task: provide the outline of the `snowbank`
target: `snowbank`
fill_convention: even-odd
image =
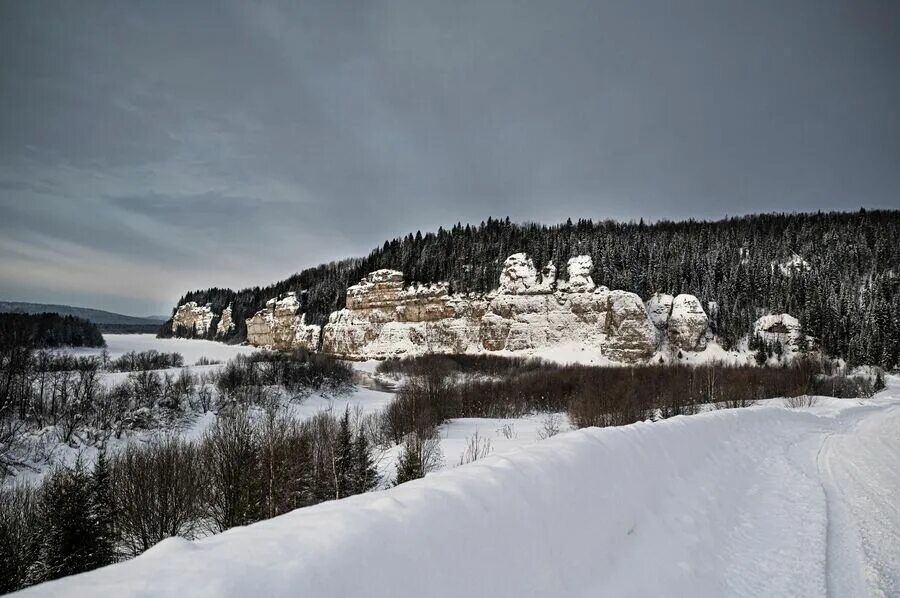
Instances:
[[[825,495],[816,475],[816,451],[829,427],[838,425],[842,418],[768,406],[717,412],[617,428],[580,430],[385,491],[319,505],[193,543],[178,539],[168,539],[135,560],[33,588],[24,595],[59,596],[436,596],[720,596],[724,595],[815,596],[826,594],[825,552],[827,529]],[[848,402],[844,414],[885,408]]]

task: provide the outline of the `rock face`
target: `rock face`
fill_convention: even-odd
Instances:
[[[222,338],[229,334],[234,330],[235,326],[232,316],[232,306],[230,305],[223,310],[217,327],[216,334],[216,338]]]
[[[674,298],[672,295],[663,293],[656,293],[647,301],[646,306],[649,316],[651,320],[658,330],[666,331],[669,318],[671,314]]]
[[[381,269],[348,289],[346,308],[332,314],[323,334],[323,352],[351,359],[381,358],[429,353],[466,353],[489,351],[517,351],[541,349],[567,344],[574,344],[597,349],[613,360],[631,362],[650,357],[657,347],[657,332],[640,298],[633,293],[596,287],[590,276],[593,265],[589,256],[579,256],[569,261],[567,281],[557,282],[555,269],[548,265],[539,275],[529,257],[520,253],[508,257],[501,273],[498,290],[486,295],[451,295],[445,283],[404,287],[402,273]]]
[[[704,311],[698,299],[692,295],[681,294],[673,298],[671,312],[666,325],[670,345],[679,349],[691,351],[700,351],[706,348],[706,336],[709,322],[707,315]]]
[[[305,314],[299,314],[300,304],[295,292],[291,292],[280,298],[267,300],[266,307],[258,312],[252,317],[246,320],[247,332],[247,341],[252,345],[286,351],[301,349],[313,351],[318,348],[320,330],[319,326],[305,324]]]
[[[781,314],[767,315],[757,319],[753,326],[754,333],[768,343],[780,342],[785,347],[800,351],[804,342],[802,328],[798,319],[788,314]]]
[[[209,330],[214,316],[212,309],[210,305],[200,306],[195,302],[188,302],[178,307],[172,321],[172,329],[175,334],[185,336],[184,331],[188,331],[191,336],[205,336]]]

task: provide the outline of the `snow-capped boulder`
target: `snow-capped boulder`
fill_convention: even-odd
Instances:
[[[300,302],[295,292],[290,292],[280,298],[274,298],[267,301],[265,308],[259,311],[246,321],[248,343],[255,346],[272,348],[278,350],[294,350],[298,349],[313,350],[318,349],[320,327],[315,325],[306,325],[305,314],[298,313],[300,309]]]
[[[764,342],[771,343],[779,342],[785,347],[800,351],[803,337],[802,327],[798,319],[786,313],[766,315],[755,321],[753,328],[754,334],[760,337]]]
[[[671,312],[667,324],[667,332],[670,344],[675,348],[692,351],[703,351],[706,347],[706,336],[708,328],[708,318],[699,301],[695,296],[687,294],[680,294],[673,299]]]
[[[210,327],[214,317],[213,311],[210,304],[202,306],[192,301],[179,306],[178,307],[172,321],[172,329],[175,334],[179,336],[195,336],[202,337],[206,335]]]
[[[672,295],[664,293],[656,293],[646,302],[646,308],[650,318],[656,328],[660,330],[665,330],[671,313],[674,299]]]
[[[591,274],[593,267],[593,263],[592,258],[588,255],[581,255],[569,259],[567,266],[567,272],[568,278],[565,289],[569,292],[590,292],[594,290],[596,285],[592,279]]]
[[[536,291],[537,283],[537,272],[531,259],[524,253],[517,253],[508,257],[505,261],[501,272],[500,279],[499,292],[507,294],[521,294]]]

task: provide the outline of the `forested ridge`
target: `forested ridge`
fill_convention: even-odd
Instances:
[[[712,221],[661,221],[656,223],[579,220],[551,226],[534,223],[519,224],[491,218],[477,226],[460,224],[435,232],[410,234],[388,241],[365,257],[349,259],[309,268],[273,285],[236,291],[217,288],[188,292],[178,302],[210,303],[217,314],[230,304],[236,327],[226,339],[235,343],[246,337],[245,319],[261,309],[267,300],[289,291],[299,292],[309,323],[325,324],[330,313],[344,306],[346,289],[373,270],[387,268],[402,270],[408,282],[449,281],[453,292],[486,292],[496,288],[503,262],[512,253],[527,252],[538,268],[551,261],[564,274],[568,258],[586,253],[593,258],[595,283],[635,292],[645,299],[655,292],[695,294],[709,310],[713,330],[727,349],[749,332],[753,321],[761,314],[787,312],[799,318],[806,331],[828,353],[855,363],[868,363],[891,367],[897,365],[900,347],[900,211],[862,210],[851,213],[763,214]],[[215,321],[208,335],[215,336]],[[169,322],[161,334],[172,328]]]

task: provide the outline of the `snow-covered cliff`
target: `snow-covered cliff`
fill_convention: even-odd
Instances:
[[[182,335],[186,332],[191,335],[201,337],[206,335],[212,323],[214,316],[212,309],[209,305],[201,306],[194,302],[189,302],[179,306],[178,307],[172,319],[172,330],[177,335]]]
[[[281,350],[316,350],[347,359],[378,359],[434,353],[448,354],[493,352],[540,353],[566,347],[598,354],[611,361],[631,363],[644,361],[666,344],[684,351],[704,351],[708,333],[708,318],[696,296],[657,294],[644,303],[637,294],[596,284],[592,277],[593,263],[590,255],[575,256],[568,261],[565,278],[559,277],[552,263],[538,271],[529,255],[517,252],[506,259],[495,291],[485,294],[451,294],[448,282],[406,285],[402,271],[379,269],[347,289],[345,308],[332,313],[325,327],[307,324],[300,297],[294,292],[269,300],[264,308],[246,320],[247,340],[251,345]],[[179,306],[173,319],[173,329],[177,335],[189,331],[203,337],[217,321],[216,336],[222,339],[234,330],[231,305],[216,315],[210,305],[202,306],[192,302]]]
[[[450,295],[446,284],[404,287],[402,272],[379,270],[348,290],[346,308],[332,314],[324,329],[322,350],[327,353],[353,359],[381,358],[429,353],[462,353],[503,351],[524,352],[575,344],[594,350],[615,361],[634,362],[650,357],[658,347],[657,330],[641,300],[636,294],[595,285],[591,277],[593,266],[590,256],[579,256],[569,260],[566,280],[557,281],[555,270],[549,265],[539,274],[528,255],[517,253],[508,258],[501,273],[498,290],[486,295]],[[706,335],[705,325],[701,334],[685,334],[685,339]],[[675,328],[681,332],[688,324],[676,324]],[[680,310],[675,322],[683,320]],[[691,349],[686,339],[684,349]]]
[[[248,343],[252,345],[286,351],[301,349],[314,351],[318,349],[320,331],[320,327],[315,325],[307,325],[305,321],[305,314],[299,313],[300,303],[295,293],[291,292],[278,299],[274,298],[267,301],[265,308],[246,321]]]

